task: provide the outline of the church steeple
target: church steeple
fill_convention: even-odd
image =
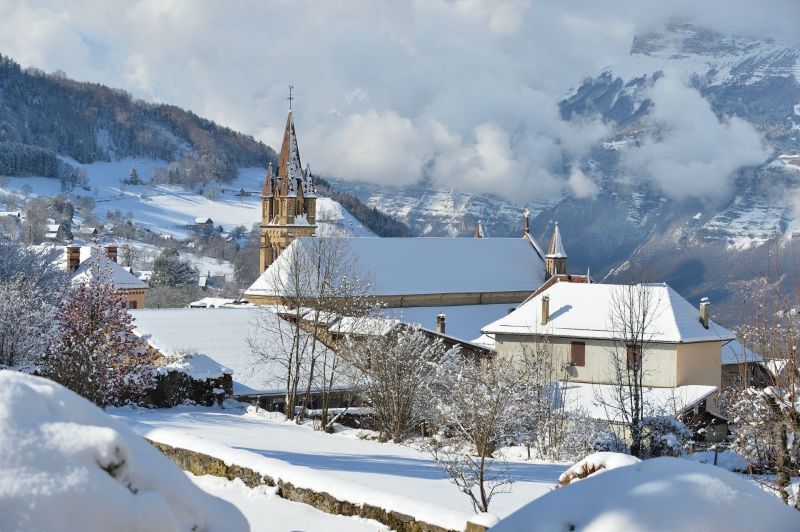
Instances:
[[[276,171],[273,173],[272,165],[269,166],[262,196],[261,249],[261,271],[265,270],[292,241],[299,236],[314,236],[316,227],[316,195],[309,166],[304,172],[301,162],[291,107],[293,97],[290,85],[289,109]]]
[[[561,274],[565,274],[567,267],[567,255],[561,238],[558,221],[556,222],[552,237],[545,257],[546,278]]]

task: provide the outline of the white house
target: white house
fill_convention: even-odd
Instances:
[[[712,396],[721,386],[721,361],[723,345],[735,339],[734,334],[709,319],[707,300],[696,308],[666,284],[619,285],[558,282],[536,294],[513,312],[485,326],[482,332],[494,340],[498,357],[518,357],[535,342],[548,341],[558,369],[557,380],[567,383],[584,407],[590,410],[607,401],[611,388],[619,382],[617,368],[626,367],[634,357],[640,357],[644,384],[659,409],[668,407],[678,413]],[[618,315],[627,297],[631,293],[639,301],[638,308],[648,307],[640,347],[629,343]],[[714,411],[713,398],[708,403],[708,409]]]

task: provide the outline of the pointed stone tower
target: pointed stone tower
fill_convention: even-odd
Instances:
[[[281,150],[279,155],[277,171],[273,172],[272,164],[269,165],[262,195],[262,214],[260,244],[260,272],[265,271],[296,237],[313,236],[316,230],[316,193],[309,166],[303,171],[300,157],[292,115],[291,107],[287,119]]]
[[[546,268],[545,278],[548,279],[555,275],[566,274],[567,266],[567,255],[561,237],[558,222],[556,222],[555,227],[545,258],[545,270]]]

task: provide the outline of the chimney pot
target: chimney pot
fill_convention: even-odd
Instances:
[[[708,297],[703,297],[700,302],[699,307],[699,320],[704,328],[709,329],[709,307],[710,303]]]
[[[114,262],[117,262],[117,251],[118,249],[116,244],[109,244],[104,246],[105,253],[108,258]]]
[[[546,325],[549,320],[549,296],[543,296],[541,300],[541,325]]]
[[[440,334],[445,334],[446,328],[446,314],[438,314],[436,317],[436,332]]]

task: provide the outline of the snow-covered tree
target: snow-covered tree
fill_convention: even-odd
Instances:
[[[48,343],[48,339],[54,328],[54,308],[46,291],[39,288],[31,281],[17,277],[9,281],[0,283],[0,367],[4,366],[22,369],[31,369],[38,363],[45,352]]]
[[[360,370],[363,376],[360,387],[361,393],[373,409],[377,424],[383,438],[399,443],[412,434],[419,434],[423,423],[431,418],[429,408],[433,382],[436,376],[435,367],[445,356],[447,348],[441,341],[432,339],[416,326],[403,326],[396,328],[387,334],[376,331],[365,339],[353,341],[345,348],[346,356],[351,364]]]
[[[517,367],[512,361],[499,359],[479,362],[464,359],[457,352],[450,354],[438,367],[438,378],[433,395],[433,409],[440,431],[439,436],[428,439],[427,448],[439,466],[459,489],[468,496],[476,512],[486,512],[494,495],[509,491],[513,480],[508,471],[509,467],[505,460],[494,456],[495,451],[503,445],[515,440],[524,394]]]
[[[154,261],[153,272],[150,282],[153,285],[159,285],[175,287],[182,287],[191,285],[196,283],[198,276],[197,270],[187,261],[183,260],[177,250],[172,248],[168,249],[164,249]]]
[[[153,364],[154,354],[140,338],[133,333],[133,319],[126,309],[126,301],[110,281],[110,273],[102,267],[102,262],[91,259],[89,280],[84,284],[74,285],[67,293],[56,313],[57,329],[49,346],[47,355],[42,365],[43,374],[54,381],[58,382],[103,407],[122,403],[128,400],[138,401],[153,384],[154,370]]]

